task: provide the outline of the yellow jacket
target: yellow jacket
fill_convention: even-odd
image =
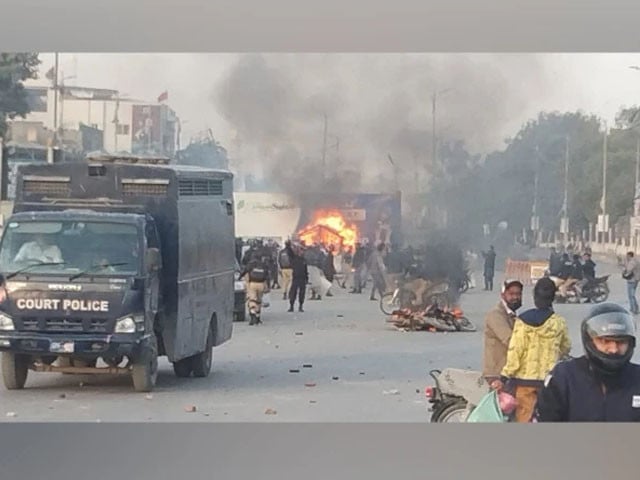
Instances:
[[[534,383],[542,382],[561,357],[570,353],[571,345],[565,320],[550,309],[534,309],[525,312],[516,319],[507,354],[507,360],[502,372],[502,376],[518,380],[530,381]]]

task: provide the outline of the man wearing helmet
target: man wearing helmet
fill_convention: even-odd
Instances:
[[[585,356],[558,363],[545,380],[545,385],[539,395],[536,410],[536,419],[540,422],[623,422],[640,421],[640,366],[630,362],[636,342],[633,316],[621,306],[610,303],[596,305],[582,322],[581,333]]]

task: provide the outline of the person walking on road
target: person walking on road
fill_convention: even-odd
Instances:
[[[303,307],[306,291],[306,286],[309,280],[309,274],[307,264],[301,249],[297,247],[295,248],[289,243],[286,247],[287,252],[290,260],[292,276],[291,281],[291,287],[288,295],[290,307],[288,312],[293,312],[296,299],[298,300],[298,312],[304,312]]]
[[[245,268],[239,278],[241,279],[248,274],[247,291],[247,298],[250,316],[250,321],[249,325],[254,325],[261,324],[261,314],[262,302],[264,294],[269,292],[269,276],[268,259],[265,257],[254,256],[248,262]]]
[[[385,244],[380,243],[370,257],[369,264],[369,271],[373,281],[373,285],[371,291],[370,300],[374,301],[376,300],[375,295],[376,289],[381,297],[386,293],[386,283],[385,279],[386,271],[386,267],[384,261],[384,253],[386,249]]]
[[[493,291],[493,283],[495,272],[495,265],[496,255],[495,250],[493,245],[491,245],[488,252],[483,252],[484,264],[484,269],[485,291]]]
[[[282,275],[283,285],[283,300],[287,300],[288,293],[291,286],[292,278],[292,273],[291,258],[288,252],[292,242],[288,239],[285,243],[285,247],[279,252],[278,257],[278,264]]]
[[[622,276],[626,280],[628,297],[631,313],[636,315],[640,312],[636,296],[636,292],[640,278],[640,264],[635,257],[633,252],[628,252],[624,269]]]

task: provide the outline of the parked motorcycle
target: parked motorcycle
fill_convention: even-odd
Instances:
[[[425,387],[425,394],[429,403],[428,412],[431,412],[430,423],[457,423],[464,422],[473,409],[491,389],[480,372],[449,368],[442,371],[433,369],[429,373],[434,380],[435,386]]]

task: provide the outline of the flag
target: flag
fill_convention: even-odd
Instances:
[[[165,92],[161,93],[157,100],[159,104],[160,103],[168,100],[168,93],[167,91],[163,91]]]

